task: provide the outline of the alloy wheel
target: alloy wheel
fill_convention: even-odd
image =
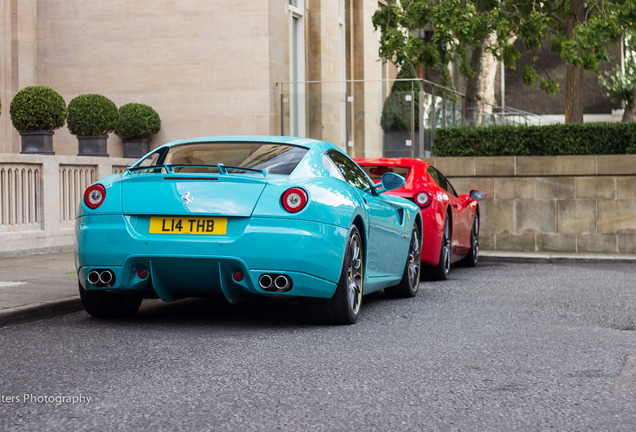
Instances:
[[[362,262],[360,244],[360,239],[356,232],[356,234],[352,235],[348,246],[348,254],[347,285],[347,295],[349,307],[353,315],[356,315],[359,311],[362,298]]]

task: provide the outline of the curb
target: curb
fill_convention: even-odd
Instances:
[[[13,325],[30,322],[70,313],[81,311],[83,308],[79,296],[77,295],[61,299],[9,308],[0,311],[0,328]]]
[[[606,263],[610,262],[615,263],[636,263],[636,255],[589,254],[570,254],[548,253],[503,252],[501,253],[493,251],[480,251],[479,257],[481,262],[498,262],[521,263],[527,262],[538,263],[563,263],[567,262],[578,263]]]

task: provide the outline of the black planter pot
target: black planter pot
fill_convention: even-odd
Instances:
[[[145,137],[143,138],[137,138],[123,139],[124,151],[123,158],[140,158],[148,153],[149,151],[150,138]]]
[[[21,153],[26,154],[41,154],[52,155],[56,153],[53,150],[53,131],[41,130],[35,131],[20,131],[21,139]]]
[[[107,148],[107,143],[108,135],[77,135],[78,143],[78,156],[91,156],[108,157]]]

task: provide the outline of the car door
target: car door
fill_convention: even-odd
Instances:
[[[362,169],[343,153],[333,150],[327,153],[328,158],[337,167],[342,179],[352,186],[363,202],[369,221],[367,240],[367,278],[388,277],[400,274],[404,263],[404,257],[401,253],[402,245],[401,234],[403,222],[402,208],[394,204],[384,196],[376,193],[372,182]]]
[[[451,241],[451,255],[463,254],[470,246],[471,212],[467,205],[466,201],[460,198],[452,185],[445,176],[434,167],[430,165],[428,172],[434,180],[446,193],[449,199],[453,223]]]

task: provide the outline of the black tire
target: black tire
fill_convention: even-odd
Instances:
[[[442,238],[442,245],[441,245],[439,261],[436,266],[426,266],[425,269],[424,276],[429,280],[446,280],[450,271],[451,259],[451,243],[450,218],[447,213],[444,223],[444,226]]]
[[[350,229],[343,261],[342,269],[338,285],[334,296],[328,301],[319,303],[321,311],[321,317],[323,321],[332,324],[354,324],[359,317],[362,300],[364,273],[364,254],[361,237],[358,228],[353,225]]]
[[[412,233],[406,262],[402,278],[399,284],[393,287],[388,288],[384,290],[387,297],[394,298],[408,298],[416,296],[419,288],[421,264],[421,243],[418,227],[414,225]]]
[[[119,318],[132,317],[137,313],[142,301],[142,295],[135,293],[118,294],[101,291],[86,291],[79,282],[79,292],[81,301],[84,308],[90,315],[100,318]]]
[[[479,256],[479,214],[476,210],[474,217],[471,232],[470,245],[470,249],[468,253],[459,263],[461,265],[465,267],[475,267],[477,264]]]

